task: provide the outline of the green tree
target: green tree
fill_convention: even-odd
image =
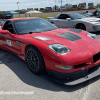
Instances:
[[[95,8],[94,4],[93,6],[88,6],[88,9],[93,8]]]
[[[28,11],[16,10],[14,11],[16,12],[20,12],[18,13],[23,14],[27,12]]]
[[[0,14],[4,14],[5,13],[9,11],[0,11]]]
[[[96,8],[100,7],[100,3],[99,3],[94,7],[98,7]]]

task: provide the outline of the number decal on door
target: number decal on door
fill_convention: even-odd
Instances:
[[[12,46],[11,41],[10,40],[6,40],[6,44],[10,46]]]

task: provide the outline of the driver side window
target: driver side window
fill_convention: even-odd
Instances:
[[[4,26],[3,28],[4,30],[8,30],[10,33],[14,34],[15,33],[13,29],[13,26],[11,21],[7,21]]]
[[[58,18],[58,19],[62,19],[71,18],[69,16],[65,14],[61,14]]]

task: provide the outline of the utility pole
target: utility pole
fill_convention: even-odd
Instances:
[[[61,1],[61,15],[62,13],[62,0]]]
[[[15,3],[18,5],[18,12],[19,12],[19,7],[18,3],[19,5],[20,2]],[[20,13],[19,13],[19,17],[20,17]]]
[[[19,5],[17,4],[21,3],[19,2],[15,3],[18,5],[18,11],[19,11]]]

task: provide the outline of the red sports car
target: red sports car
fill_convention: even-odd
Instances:
[[[20,18],[10,19],[5,22],[0,28],[0,48],[4,50],[6,50],[15,54],[22,59],[27,62],[28,65],[31,70],[34,74],[40,74],[45,72],[47,73],[49,78],[57,82],[67,85],[73,85],[81,83],[99,75],[100,75],[100,68],[99,70],[100,64],[100,40],[96,38],[96,35],[82,30],[74,29],[60,29],[45,20],[38,18],[34,17],[36,18]]]

